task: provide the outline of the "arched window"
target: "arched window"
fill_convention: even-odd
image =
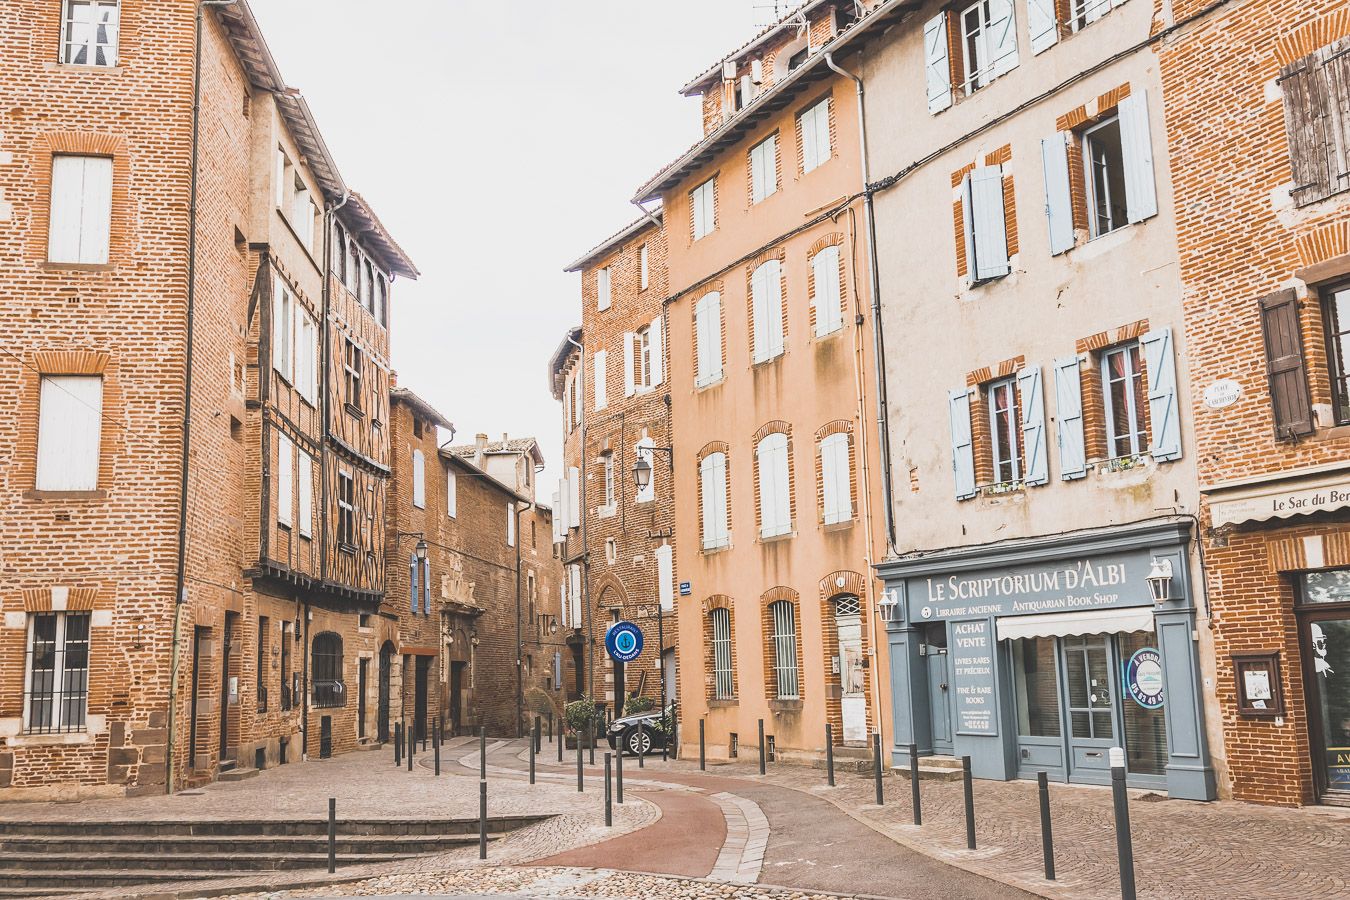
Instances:
[[[774,673],[778,699],[800,699],[798,672],[797,635],[796,610],[793,603],[787,599],[771,603],[769,607],[773,626]]]
[[[735,695],[732,654],[731,614],[727,608],[717,608],[710,611],[711,638],[714,678],[714,699],[734,699]]]
[[[344,706],[346,701],[345,685],[343,679],[343,652],[341,635],[331,632],[323,632],[314,637],[312,648],[313,692],[313,704],[315,708],[330,708]]]
[[[792,529],[791,498],[788,441],[787,435],[777,431],[766,436],[757,444],[756,455],[760,499],[760,538],[767,538],[789,534]]]

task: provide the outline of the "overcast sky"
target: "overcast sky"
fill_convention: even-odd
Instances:
[[[636,188],[700,136],[698,101],[678,95],[678,87],[755,34],[759,0],[525,0],[511,4],[460,0],[250,0],[286,80],[305,94],[346,181],[367,199],[422,272],[419,282],[400,281],[393,290],[393,359],[400,385],[421,394],[456,424],[458,444],[479,433],[538,436],[550,468],[539,484],[547,502],[561,457],[561,412],[547,389],[547,361],[568,327],[580,323],[579,275],[564,274],[561,268],[638,216],[629,201]]]

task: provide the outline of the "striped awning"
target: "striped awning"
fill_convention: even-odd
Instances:
[[[1145,631],[1154,632],[1153,607],[1130,607],[1132,608],[1042,614],[999,618],[996,623],[998,640],[1040,637],[1062,637],[1082,635],[1125,633]]]

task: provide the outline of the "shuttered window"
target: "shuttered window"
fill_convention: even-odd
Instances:
[[[1006,379],[989,384],[985,389],[985,400],[989,415],[994,484],[1004,484],[1018,481],[1021,477],[1021,457],[1019,452],[1018,425],[1020,417],[1018,406],[1015,379]]]
[[[789,601],[778,601],[770,605],[773,628],[774,670],[777,699],[800,699],[800,692],[798,674],[798,659],[796,641],[796,625],[795,606]]]
[[[829,160],[832,154],[829,118],[830,105],[828,97],[803,112],[798,121],[802,150],[802,170],[805,175]]]
[[[447,471],[447,516],[454,519],[457,515],[457,475],[452,471]],[[553,504],[554,520],[557,521],[558,505],[556,495]]]
[[[751,179],[751,193],[752,203],[758,203],[777,192],[777,134],[774,134],[752,148],[749,155]]]
[[[41,377],[39,405],[38,456],[35,488],[41,491],[92,491],[97,489],[101,437],[103,381],[100,376],[52,376]]]
[[[62,50],[61,59],[65,64],[113,67],[118,63],[119,28],[119,3],[115,0],[64,0],[62,27]]]
[[[716,217],[715,202],[716,196],[715,179],[710,179],[694,189],[690,196],[693,236],[696,241],[716,230]]]
[[[654,550],[657,566],[657,588],[658,598],[662,611],[669,612],[673,611],[674,595],[674,588],[673,547],[667,543]]]
[[[293,353],[295,336],[294,331],[294,299],[281,277],[277,276],[274,280],[274,291],[272,301],[271,353],[273,368],[290,384],[294,377]]]
[[[649,266],[648,245],[645,243],[639,247],[639,290],[646,290],[649,285]]]
[[[56,263],[100,265],[109,262],[109,247],[112,194],[113,160],[109,157],[58,155],[53,157],[50,203],[48,261]]]
[[[1065,481],[1086,477],[1086,453],[1083,411],[1080,360],[1076,355],[1054,361],[1057,432],[1059,451],[1060,474]]]
[[[296,350],[295,355],[296,372],[295,376],[299,393],[311,406],[316,405],[318,381],[318,327],[316,322],[306,311],[299,309],[297,304],[296,312],[297,320]]]
[[[1114,458],[1134,456],[1142,452],[1148,444],[1143,419],[1144,401],[1142,365],[1139,344],[1132,343],[1107,350],[1101,357],[1101,378],[1107,436],[1108,454]]]
[[[966,248],[970,279],[973,284],[1005,276],[1011,271],[1007,248],[1007,226],[1002,167],[997,166],[976,168],[965,177],[962,190]]]
[[[1027,0],[1032,54],[1038,54],[1057,43],[1059,38],[1058,25],[1056,18],[1057,5],[1056,0]]]
[[[717,549],[729,545],[729,525],[727,501],[727,462],[725,454],[716,451],[700,460],[702,548],[706,550]]]
[[[772,433],[763,438],[756,447],[756,459],[758,471],[758,485],[760,493],[760,533],[762,538],[769,538],[788,534],[792,531],[790,472],[787,435],[782,433]]]
[[[949,391],[949,412],[955,493],[958,500],[970,499],[977,495],[971,413],[971,401],[969,389],[962,387]]]
[[[413,449],[412,454],[412,483],[413,496],[412,501],[414,506],[424,510],[426,502],[425,481],[425,460],[423,452],[419,449]]]
[[[1180,399],[1177,386],[1174,336],[1171,327],[1151,330],[1140,338],[1147,388],[1147,399],[1151,432],[1149,452],[1157,462],[1173,461],[1182,458],[1180,422]]]
[[[1045,210],[1048,224],[1051,255],[1059,255],[1073,248],[1076,240],[1073,221],[1072,193],[1068,163],[1068,150],[1065,133],[1058,132],[1050,137],[1042,140],[1042,163],[1046,194]]]
[[[723,700],[734,699],[735,695],[732,661],[730,610],[723,608],[710,610],[709,616],[711,624],[714,679],[714,699]]]
[[[605,409],[608,403],[607,392],[607,351],[601,350],[595,353],[593,359],[593,375],[594,407],[597,411]]]
[[[1299,302],[1294,290],[1286,290],[1264,298],[1260,302],[1271,401],[1277,440],[1288,440],[1313,433],[1314,429],[1304,349],[1299,319]]]
[[[760,363],[773,359],[782,354],[784,349],[784,333],[781,267],[779,260],[771,258],[755,269],[751,277],[753,344],[753,362]]]
[[[1042,375],[1040,365],[1028,365],[1017,373],[1017,397],[1020,414],[1020,428],[1022,455],[1022,480],[1028,486],[1038,486],[1048,482],[1048,457]]]
[[[819,251],[812,259],[813,293],[811,300],[815,315],[815,333],[818,338],[842,329],[842,291],[839,246],[830,246]]]
[[[1296,205],[1300,206],[1315,202],[1350,188],[1350,52],[1350,38],[1342,38],[1297,61],[1282,68],[1278,81],[1283,93],[1285,119],[1293,181],[1291,195]]]
[[[301,536],[306,537],[313,537],[313,459],[306,453],[302,451],[297,451],[298,461],[298,529]]]
[[[293,515],[294,479],[295,468],[293,443],[285,434],[279,434],[275,473],[277,488],[277,523],[290,527],[294,524]]]
[[[968,95],[987,85],[995,78],[1015,68],[1018,63],[1017,32],[1012,0],[978,0],[962,10],[958,16],[964,67],[963,90]]]
[[[825,437],[820,443],[823,512],[823,523],[827,525],[850,521],[853,517],[852,498],[850,446],[849,434],[837,433]]]
[[[410,598],[410,611],[414,616],[419,610],[421,591],[421,567],[417,557],[414,552],[409,558]]]
[[[516,508],[514,503],[508,503],[506,506],[506,545],[514,548],[516,540]]]
[[[597,270],[597,307],[600,312],[610,309],[612,303],[611,284],[611,271],[608,266]]]
[[[723,376],[722,332],[720,294],[711,292],[700,299],[695,308],[695,321],[697,366],[696,387],[703,387],[720,380]]]
[[[953,103],[950,55],[948,40],[948,13],[943,11],[926,22],[924,28],[925,74],[928,109],[931,114],[936,114],[950,107]]]

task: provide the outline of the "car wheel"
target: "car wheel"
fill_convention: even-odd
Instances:
[[[624,737],[624,746],[628,753],[634,756],[651,754],[653,744],[651,734],[643,726],[636,726],[628,730]]]

